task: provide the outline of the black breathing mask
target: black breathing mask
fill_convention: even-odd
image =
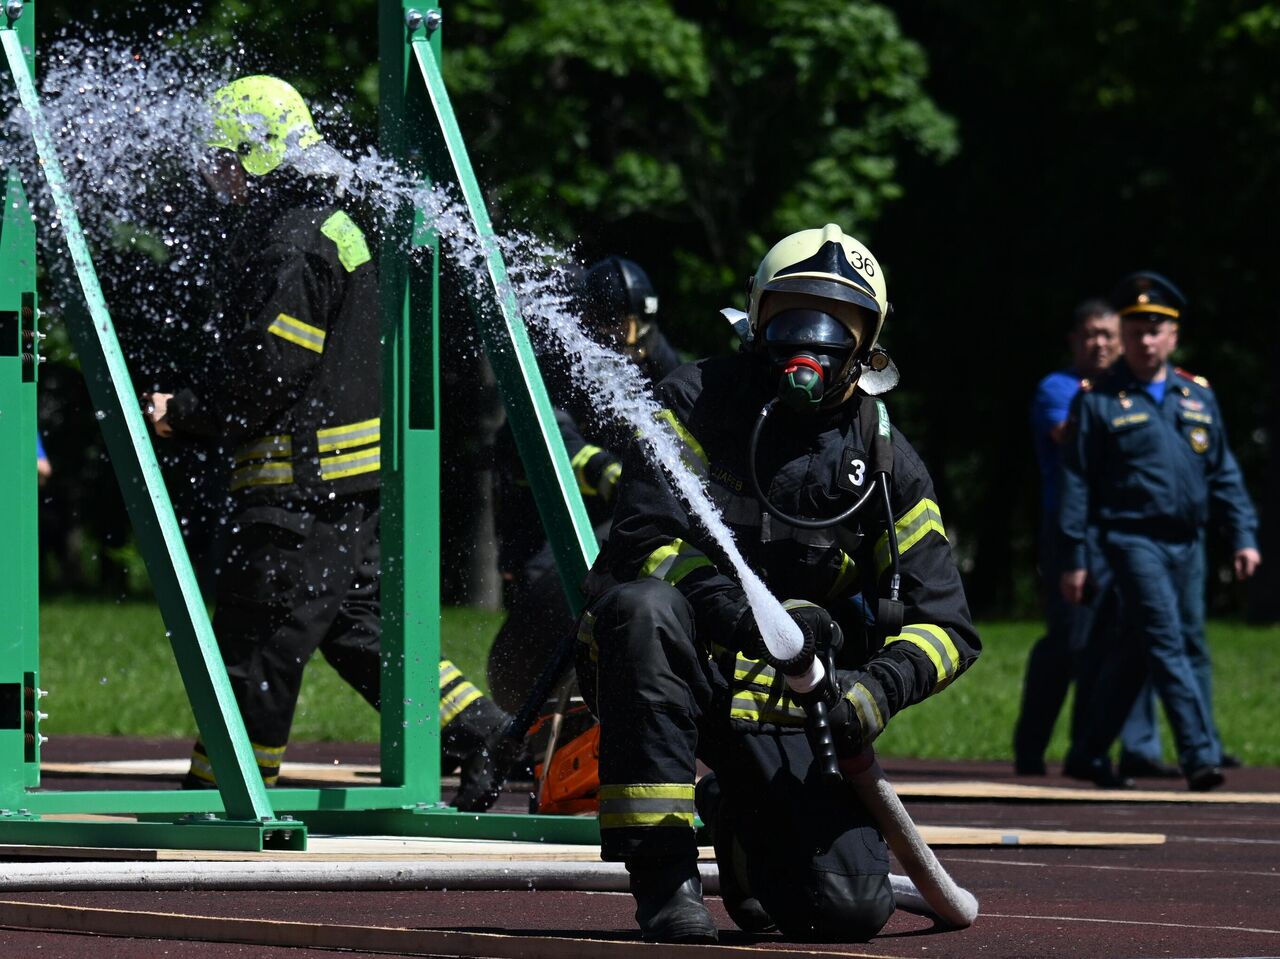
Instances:
[[[789,410],[800,413],[816,411],[837,386],[841,392],[847,384],[850,358],[858,346],[858,340],[846,326],[831,314],[809,309],[788,309],[780,312],[770,319],[764,334],[764,346],[771,365],[779,373],[778,400]]]

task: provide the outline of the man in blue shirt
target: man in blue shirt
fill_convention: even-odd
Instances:
[[[1044,753],[1071,682],[1091,674],[1082,661],[1100,612],[1112,600],[1110,577],[1095,550],[1090,557],[1095,584],[1088,605],[1069,604],[1061,596],[1058,585],[1062,566],[1056,528],[1063,441],[1071,402],[1079,390],[1106,371],[1120,354],[1119,317],[1106,301],[1091,298],[1077,306],[1068,339],[1072,360],[1070,367],[1047,375],[1039,384],[1029,413],[1041,479],[1042,505],[1040,539],[1040,559],[1047,632],[1033,647],[1027,661],[1022,703],[1014,733],[1015,771],[1026,776],[1045,774]],[[1079,687],[1070,729],[1073,747],[1079,741],[1084,698]]]
[[[1124,278],[1112,299],[1120,316],[1124,358],[1073,400],[1064,452],[1059,527],[1065,552],[1061,580],[1062,597],[1077,604],[1084,600],[1088,581],[1087,542],[1090,528],[1097,526],[1128,624],[1102,665],[1088,723],[1085,753],[1102,767],[1148,673],[1173,728],[1181,768],[1192,790],[1210,790],[1223,783],[1221,747],[1213,726],[1207,662],[1193,662],[1194,651],[1204,648],[1204,530],[1212,516],[1230,537],[1236,578],[1250,578],[1261,561],[1256,544],[1256,516],[1228,443],[1222,417],[1207,380],[1174,367],[1168,361],[1178,342],[1178,322],[1186,300],[1173,284],[1158,274],[1143,271]]]

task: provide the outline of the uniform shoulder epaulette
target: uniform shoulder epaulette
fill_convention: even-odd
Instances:
[[[1178,375],[1193,382],[1202,387],[1208,388],[1210,384],[1206,377],[1194,374],[1179,367],[1174,366],[1174,372]]]

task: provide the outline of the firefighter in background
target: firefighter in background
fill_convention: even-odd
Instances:
[[[1122,359],[1073,399],[1064,454],[1059,522],[1064,552],[1060,585],[1063,597],[1073,603],[1083,602],[1089,577],[1085,556],[1089,526],[1099,527],[1105,559],[1114,577],[1128,625],[1099,668],[1084,754],[1107,775],[1107,756],[1149,674],[1174,734],[1181,769],[1191,791],[1207,791],[1224,783],[1222,744],[1213,718],[1209,658],[1204,633],[1205,530],[1211,520],[1229,537],[1236,579],[1249,579],[1261,561],[1256,538],[1257,518],[1229,444],[1221,412],[1207,380],[1170,364],[1186,299],[1168,278],[1145,270],[1123,278],[1111,299],[1121,319]]]
[[[157,435],[220,435],[235,452],[229,487],[234,501],[227,551],[217,578],[214,629],[264,782],[276,784],[305,667],[316,648],[376,710],[380,700],[379,498],[381,382],[377,272],[367,238],[334,183],[351,166],[317,132],[306,104],[292,86],[272,76],[248,76],[220,88],[211,98],[212,128],[199,172],[226,206],[229,225],[226,266],[213,277],[221,312],[213,318],[226,349],[200,395],[190,388],[144,396],[144,407]],[[493,802],[483,741],[508,719],[446,660],[439,662],[445,765],[463,763],[463,784],[454,804],[480,810]],[[216,785],[203,745],[197,741],[184,785],[194,789]]]
[[[584,696],[601,721],[600,822],[603,859],[626,863],[642,936],[654,941],[715,941],[717,929],[701,898],[694,827],[695,811],[712,830],[727,911],[738,925],[751,932],[776,927],[790,937],[831,941],[863,940],[877,933],[894,909],[885,841],[847,783],[823,783],[804,727],[805,711],[765,659],[760,632],[734,568],[636,440],[627,448],[609,537],[586,582],[588,605],[579,621],[578,677]],[[927,470],[907,441],[891,429],[884,405],[867,394],[892,387],[888,357],[875,344],[889,308],[882,267],[860,242],[831,225],[790,235],[767,253],[750,285],[747,349],[683,366],[657,388],[663,419],[682,442],[684,461],[701,476],[743,554],[802,630],[833,656],[840,693],[831,715],[838,756],[854,761],[896,713],[944,687],[970,666],[980,649]],[[874,490],[873,506],[849,515],[876,481],[865,452],[891,432],[890,482]],[[714,770],[695,785],[696,758]]]
[[[487,672],[490,694],[501,708],[515,713],[523,704],[561,638],[573,629],[573,616],[567,605],[556,566],[508,423],[495,436],[495,527],[507,618],[491,647]],[[578,299],[584,329],[598,342],[629,358],[651,383],[657,383],[681,364],[678,356],[658,326],[659,297],[646,271],[633,261],[612,254],[587,268],[582,276]],[[620,455],[627,439],[620,424],[605,417],[575,385],[554,351],[543,354],[557,424],[598,540],[602,540],[609,526],[615,488],[621,473]]]

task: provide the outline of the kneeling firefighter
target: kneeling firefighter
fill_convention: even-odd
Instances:
[[[852,767],[894,714],[949,684],[975,660],[980,648],[926,469],[912,447],[892,428],[879,394],[897,383],[896,368],[876,343],[889,309],[882,268],[862,243],[829,225],[790,235],[768,252],[751,282],[743,351],[684,365],[658,387],[663,419],[679,438],[686,464],[701,476],[748,563],[784,605],[829,676],[822,688],[802,696],[789,691],[790,664],[771,663],[737,574],[704,525],[634,441],[626,453],[610,537],[586,581],[588,604],[579,622],[578,677],[584,696],[601,721],[600,814],[603,859],[627,864],[643,937],[654,941],[713,942],[718,932],[702,900],[696,862],[695,811],[712,831],[726,908],[739,927],[807,939],[864,940],[878,932],[894,909],[885,841],[835,766]],[[807,719],[819,697],[828,708],[829,734],[823,737]],[[714,771],[695,786],[697,758]]]

